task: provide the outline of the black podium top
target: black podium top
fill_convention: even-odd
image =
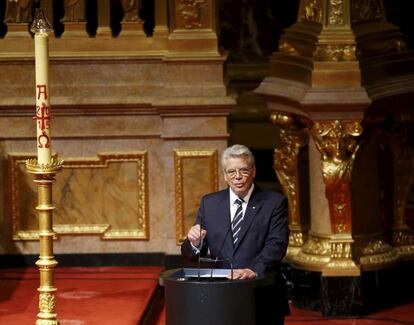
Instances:
[[[272,324],[271,319],[275,317],[275,312],[279,308],[275,302],[276,279],[275,275],[271,273],[253,279],[243,280],[232,280],[226,277],[231,274],[231,269],[185,268],[166,270],[161,275],[159,281],[165,290],[166,317],[167,325],[212,325],[244,325]]]

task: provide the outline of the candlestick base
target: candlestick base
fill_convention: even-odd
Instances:
[[[55,180],[55,176],[63,167],[63,160],[59,160],[55,155],[49,163],[40,164],[36,158],[26,160],[26,167],[28,172],[34,175],[34,182],[36,183],[38,191],[38,204],[36,208],[39,221],[39,233],[40,253],[39,258],[36,264],[38,267],[40,275],[40,285],[38,289],[39,295],[39,311],[36,325],[58,325],[59,321],[57,320],[55,291],[57,290],[54,286],[53,272],[58,263],[54,258],[53,251],[53,239],[54,235],[53,226],[53,213],[54,207],[52,203],[52,185]]]

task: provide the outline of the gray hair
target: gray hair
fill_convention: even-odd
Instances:
[[[225,149],[222,155],[221,164],[221,165],[224,170],[225,162],[230,158],[234,158],[247,157],[250,162],[252,167],[255,165],[255,159],[252,153],[249,149],[249,148],[243,145],[237,144],[234,145]]]

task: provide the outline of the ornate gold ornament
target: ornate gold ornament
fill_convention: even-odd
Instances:
[[[322,61],[354,61],[357,59],[356,50],[356,44],[317,44],[316,48],[313,56],[315,60]]]
[[[351,207],[350,188],[351,174],[355,157],[359,147],[359,141],[358,137],[362,134],[362,127],[360,123],[356,121],[342,121],[336,120],[334,121],[318,122],[311,128],[311,132],[315,141],[315,145],[321,154],[322,162],[322,173],[326,188],[326,195],[328,200],[331,223],[333,228],[333,233],[346,233],[351,232]]]
[[[178,9],[180,15],[183,20],[185,29],[201,28],[203,27],[201,21],[200,15],[201,5],[206,3],[206,0],[179,0]]]
[[[355,242],[353,246],[353,254],[357,262],[359,259],[359,264],[361,265],[361,269],[365,271],[377,269],[381,267],[387,267],[394,264],[399,260],[399,256],[396,250],[391,246],[382,238],[382,234],[374,234],[369,236],[355,236]]]
[[[320,0],[303,0],[302,3],[300,15],[300,19],[306,21],[314,22],[318,23],[322,23],[322,13]]]
[[[188,230],[194,223],[200,201],[202,196],[208,193],[213,192],[218,190],[218,155],[217,150],[213,149],[174,149],[175,190],[176,230],[176,242],[178,246],[186,237]]]
[[[331,248],[330,255],[330,259],[328,263],[323,267],[322,271],[322,275],[327,276],[356,275],[355,276],[360,275],[360,268],[356,264],[352,258],[352,248],[353,240],[351,234],[334,234],[330,239],[330,244]]]
[[[287,255],[297,250],[292,250],[293,247],[301,247],[303,244],[303,239],[306,234],[307,229],[303,229],[300,221],[299,192],[298,165],[298,157],[300,148],[308,144],[309,137],[304,128],[304,124],[292,116],[279,112],[272,112],[271,117],[272,123],[280,126],[280,142],[274,152],[274,169],[283,187],[284,192],[288,199],[289,205],[289,226],[291,231],[289,241],[290,250]]]
[[[344,25],[345,20],[344,17],[344,5],[343,0],[329,0],[328,5],[328,21],[330,25],[334,25],[339,26]]]
[[[308,270],[315,271],[321,271],[324,266],[330,261],[330,253],[331,247],[329,238],[316,235],[311,232],[309,232],[307,239],[300,250],[298,254],[292,256],[291,261],[294,266]]]
[[[351,0],[351,11],[352,23],[355,23],[365,21],[375,20],[384,18],[383,9],[380,0]]]

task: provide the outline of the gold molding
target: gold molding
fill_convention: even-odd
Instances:
[[[106,224],[54,224],[54,228],[57,238],[61,235],[77,235],[92,234],[101,235],[101,239],[110,240],[126,239],[143,240],[149,240],[148,203],[148,192],[147,151],[139,151],[130,153],[97,153],[98,158],[69,158],[64,160],[63,167],[64,170],[73,169],[103,169],[108,168],[110,163],[135,162],[137,167],[136,174],[136,180],[137,197],[136,208],[137,214],[136,216],[138,225],[136,229],[115,229],[110,223]],[[8,158],[9,170],[9,211],[11,220],[13,240],[19,241],[20,240],[38,240],[38,230],[27,230],[21,229],[20,224],[21,218],[20,213],[22,194],[23,189],[21,187],[22,173],[19,167],[24,164],[29,159],[35,156],[27,154],[17,154],[11,153]]]
[[[176,242],[178,246],[185,238],[188,230],[185,226],[185,216],[189,214],[192,216],[192,221],[194,221],[196,216],[197,210],[193,211],[185,211],[184,205],[185,201],[184,193],[185,189],[185,172],[184,161],[188,159],[193,160],[201,160],[200,163],[207,158],[209,171],[207,175],[203,175],[208,179],[203,183],[203,178],[198,175],[196,181],[202,187],[197,194],[201,195],[218,190],[218,154],[216,149],[174,149],[174,160],[175,182],[175,199],[176,221]],[[198,207],[200,201],[198,197],[198,201],[194,202],[194,207]]]

